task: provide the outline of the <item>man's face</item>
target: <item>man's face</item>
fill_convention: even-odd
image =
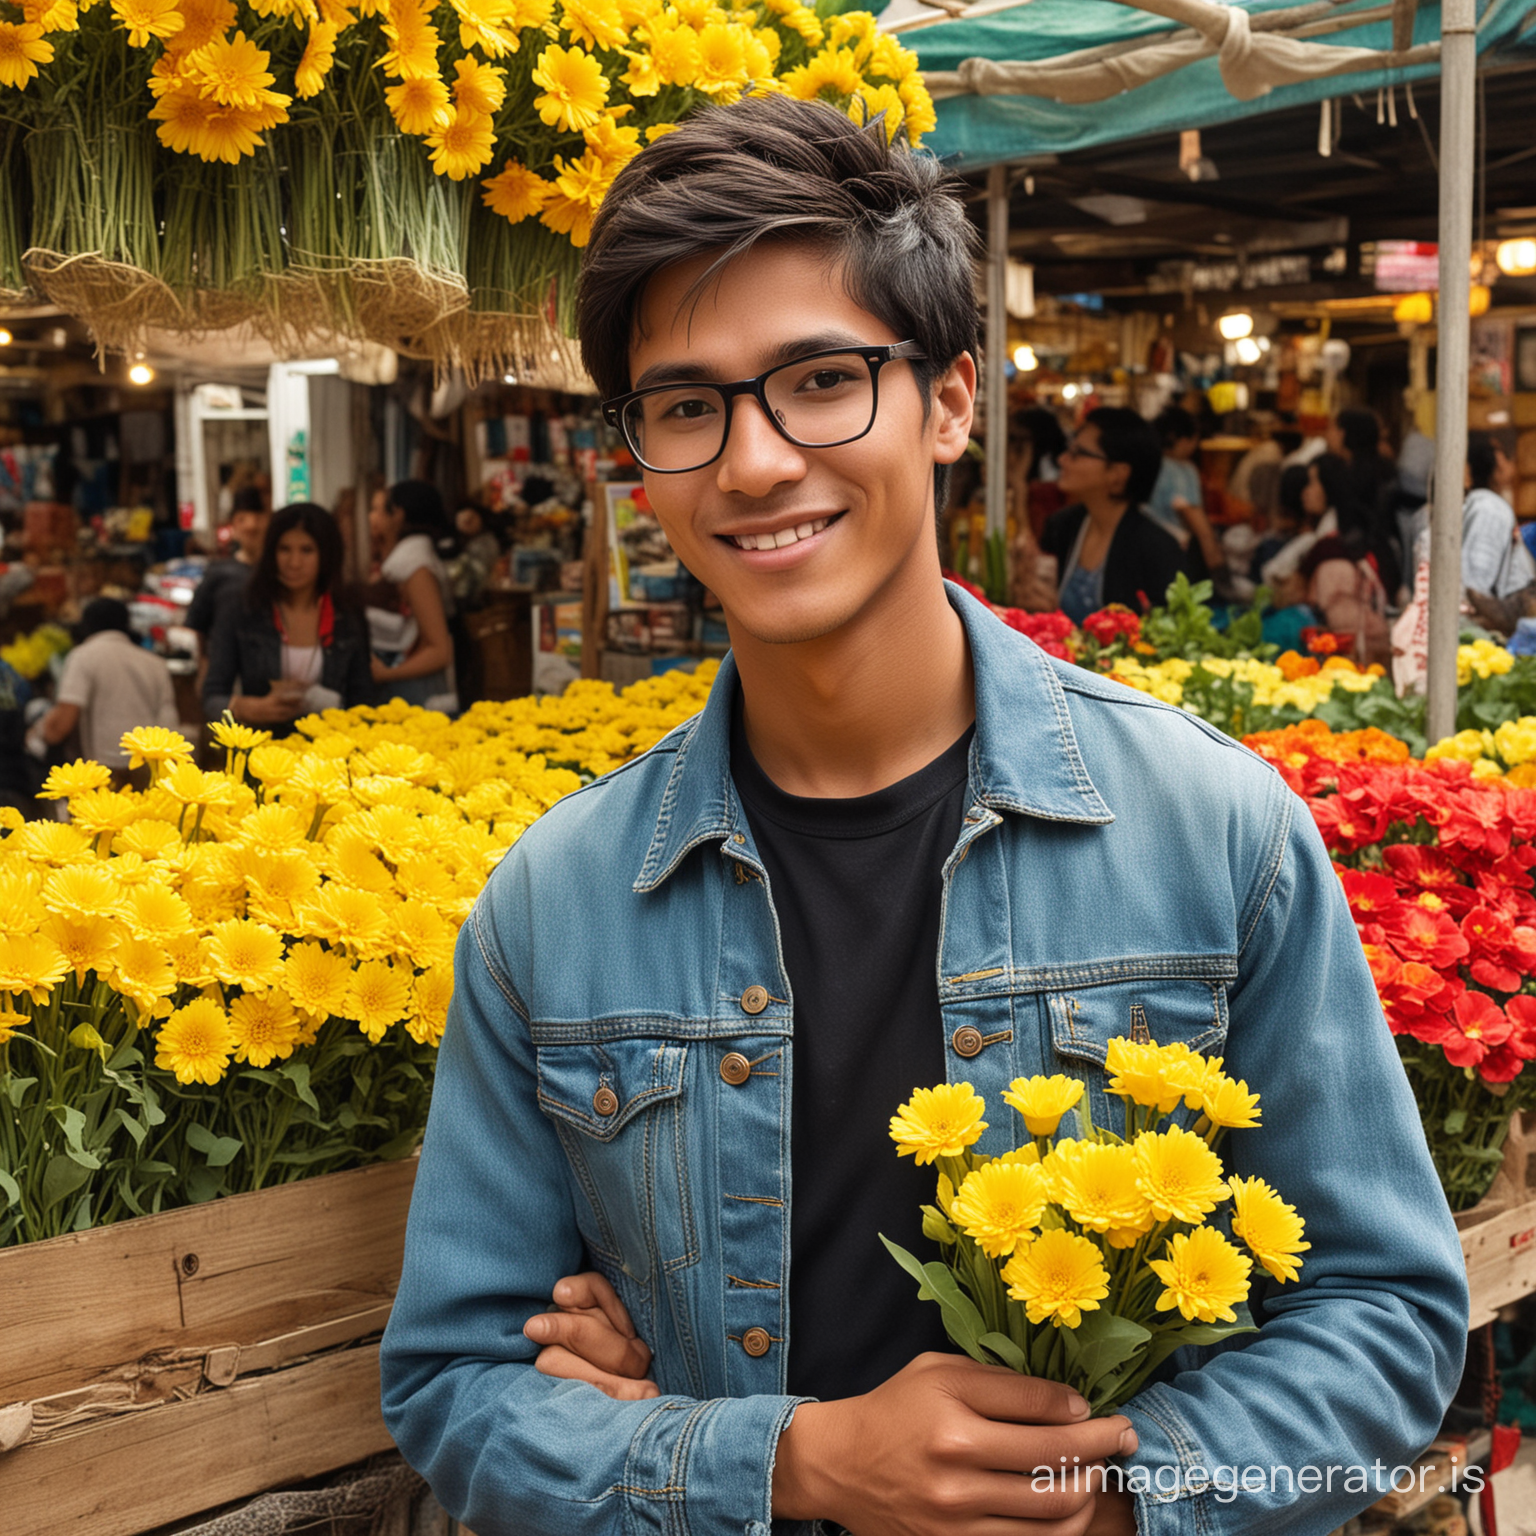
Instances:
[[[253,560],[259,557],[262,547],[268,522],[268,514],[263,511],[241,510],[232,515],[230,528],[233,539],[248,560]]]
[[[645,473],[647,493],[673,548],[686,567],[720,598],[732,628],[769,644],[816,639],[850,623],[900,575],[929,558],[937,575],[932,500],[933,465],[957,459],[967,443],[974,373],[968,357],[955,366],[927,417],[910,362],[888,362],[878,375],[878,412],[871,430],[861,439],[835,448],[800,448],[783,438],[749,395],[735,397],[728,439],[719,458],[703,468],[676,474]],[[844,345],[882,345],[906,342],[845,293],[838,271],[818,251],[792,245],[763,246],[731,263],[695,304],[685,295],[712,258],[704,257],[663,270],[646,286],[630,351],[630,375],[636,388],[677,379],[727,383],[752,377],[792,357]],[[747,549],[740,541],[799,530],[795,541]]]

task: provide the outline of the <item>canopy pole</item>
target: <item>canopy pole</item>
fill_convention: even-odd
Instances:
[[[1443,0],[1441,33],[1442,69],[1440,163],[1438,336],[1437,343],[1435,484],[1431,512],[1426,715],[1427,738],[1431,744],[1455,733],[1457,702],[1457,647],[1462,596],[1461,553],[1467,430],[1472,224],[1475,164],[1476,0]]]
[[[1009,167],[995,164],[988,172],[988,217],[987,304],[985,362],[986,455],[985,462],[985,516],[988,539],[1005,531],[1007,510],[1007,457],[1008,435],[1006,380],[1004,369],[1007,343],[1006,275],[1009,229]]]

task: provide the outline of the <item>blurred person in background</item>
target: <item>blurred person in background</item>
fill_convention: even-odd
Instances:
[[[1133,410],[1101,407],[1091,412],[1063,452],[1059,485],[1074,502],[1049,520],[1039,545],[1057,559],[1059,607],[1077,623],[1101,608],[1116,602],[1138,612],[1162,602],[1168,586],[1185,567],[1183,550],[1173,536],[1145,512],[1144,504],[1156,481],[1162,457],[1156,430]]]
[[[159,726],[174,730],[180,725],[172,678],[165,660],[139,646],[132,636],[128,606],[117,598],[97,597],[88,602],[75,629],[76,645],[66,656],[54,706],[32,729],[27,738],[28,749],[38,758],[63,743],[78,726],[82,755],[112,768],[117,787],[128,781],[128,755],[120,745],[121,736],[142,726]]]
[[[185,625],[198,633],[205,655],[210,637],[219,617],[227,608],[238,608],[251,573],[260,559],[269,519],[265,498],[258,487],[248,484],[235,493],[228,529],[233,549],[229,555],[209,562],[195,590],[184,621]]]
[[[455,612],[448,574],[439,553],[439,546],[450,546],[455,535],[439,491],[427,482],[410,480],[395,484],[370,507],[369,524],[380,583],[370,595],[368,619],[373,651],[372,674],[381,696],[452,713],[458,708],[450,617]]]
[[[1347,489],[1333,504],[1342,538],[1360,543],[1374,560],[1381,583],[1390,598],[1398,593],[1402,578],[1403,563],[1396,522],[1396,510],[1399,492],[1396,465],[1382,450],[1383,428],[1373,410],[1352,408],[1339,411],[1328,432],[1329,451],[1345,461]]]
[[[452,593],[459,610],[475,607],[486,582],[503,554],[503,519],[480,502],[467,499],[456,511],[454,519],[457,551],[447,567]]]
[[[1148,514],[1171,534],[1188,554],[1187,566],[1193,579],[1211,579],[1222,596],[1228,595],[1228,562],[1223,546],[1205,513],[1202,481],[1194,460],[1203,434],[1199,420],[1183,407],[1171,406],[1160,412],[1153,424],[1162,445],[1162,462],[1147,508]]]
[[[373,700],[366,621],[355,607],[338,600],[344,552],[336,521],[323,506],[298,502],[273,515],[261,556],[239,604],[221,615],[212,638],[202,692],[203,716],[212,722],[229,710],[236,720],[286,736],[300,716],[328,708],[350,708]]]
[[[1281,525],[1290,528],[1290,535],[1279,548],[1266,555],[1259,567],[1259,581],[1271,589],[1277,606],[1283,607],[1305,602],[1305,581],[1300,575],[1302,563],[1321,539],[1338,536],[1339,528],[1334,499],[1348,493],[1344,462],[1326,453],[1306,465],[1294,465],[1283,470],[1280,485]]]
[[[1391,641],[1386,613],[1387,595],[1371,560],[1357,557],[1349,544],[1337,535],[1319,539],[1301,563],[1300,576],[1306,584],[1306,603],[1315,611],[1327,629],[1337,635],[1352,637],[1353,658],[1362,665],[1376,664],[1387,665],[1391,660]]]

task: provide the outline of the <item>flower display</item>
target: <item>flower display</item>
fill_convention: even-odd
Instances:
[[[73,642],[69,631],[56,623],[45,623],[27,634],[18,637],[0,648],[0,658],[23,678],[29,681],[35,680],[47,670],[55,657],[64,655],[72,648]]]
[[[601,683],[575,683],[563,697],[477,705],[457,720],[399,703],[306,717],[287,741],[229,721],[212,728],[226,765],[205,772],[180,734],[150,726],[127,734],[122,745],[153,777],[147,790],[112,791],[108,769],[85,761],[53,768],[42,796],[66,801],[72,820],[24,822],[14,811],[0,813],[0,1086],[11,1110],[0,1122],[0,1246],[410,1152],[423,1128],[435,1050],[446,1021],[456,934],[490,872],[525,829],[566,793],[644,750],[701,706],[715,666],[638,682],[622,694]]]
[[[1258,1095],[1225,1073],[1221,1059],[1202,1057],[1181,1043],[1109,1041],[1103,1088],[1124,1105],[1120,1134],[1093,1122],[1084,1081],[1059,1075],[1017,1079],[1002,1096],[1021,1117],[1028,1140],[996,1157],[978,1152],[987,1105],[968,1083],[918,1089],[890,1120],[897,1151],[936,1166],[937,1204],[923,1207],[923,1234],[940,1246],[941,1260],[925,1263],[882,1236],[891,1255],[919,1284],[919,1298],[937,1302],[950,1340],[978,1361],[1066,1383],[1083,1394],[1095,1414],[1109,1413],[1134,1396],[1173,1349],[1254,1331],[1243,1312],[1256,1271],[1276,1285],[1296,1280],[1307,1249],[1304,1219],[1263,1179],[1227,1178],[1218,1148],[1230,1130],[1260,1122]],[[1229,1213],[1232,1240],[1220,1228]]]

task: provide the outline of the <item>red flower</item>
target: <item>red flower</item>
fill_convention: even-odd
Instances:
[[[1536,1060],[1536,998],[1522,994],[1509,999],[1504,1008],[1511,1025],[1511,1033],[1506,1046],[1522,1060]]]
[[[1442,1043],[1447,1059],[1458,1067],[1477,1066],[1494,1047],[1504,1044],[1511,1032],[1510,1022],[1501,1009],[1486,994],[1469,991],[1458,998],[1454,1007],[1455,1028]]]
[[[1385,924],[1399,952],[1441,971],[1451,969],[1469,953],[1469,945],[1453,920],[1445,913],[1431,911],[1416,903],[1403,903]]]
[[[1141,624],[1140,618],[1128,608],[1118,604],[1113,604],[1086,617],[1081,626],[1100,646],[1111,646],[1123,635],[1128,643],[1133,643],[1140,638]]]

